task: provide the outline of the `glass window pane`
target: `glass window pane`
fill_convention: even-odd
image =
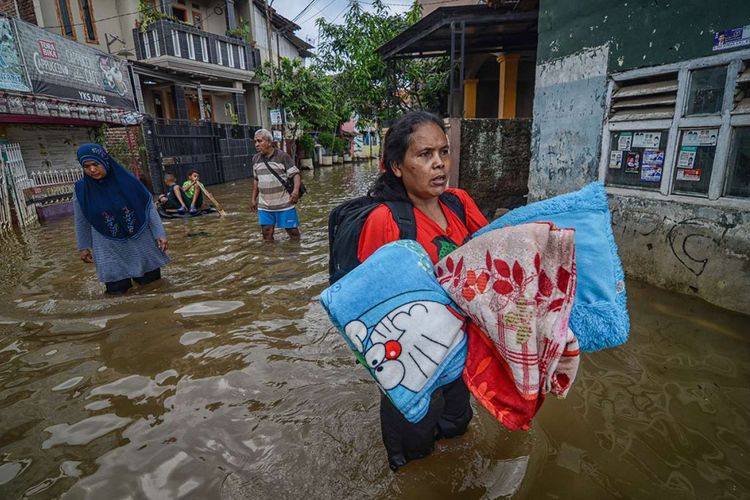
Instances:
[[[680,144],[675,165],[673,192],[678,193],[707,195],[714,160],[719,128],[701,129],[681,130]]]
[[[653,130],[649,131],[616,131],[611,133],[611,141],[606,180],[607,185],[635,187],[647,190],[659,190],[661,182],[664,163],[664,156],[668,134],[667,130]]]
[[[691,77],[688,98],[687,116],[705,114],[716,114],[721,112],[727,70],[727,66],[722,66],[695,70],[691,72]]]
[[[736,128],[733,135],[732,155],[728,167],[728,175],[725,194],[729,196],[750,197],[750,127]]]

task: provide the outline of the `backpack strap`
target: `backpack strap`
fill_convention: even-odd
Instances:
[[[440,195],[440,200],[453,212],[457,215],[467,229],[468,230],[465,208],[459,197],[452,193],[446,191]]]
[[[400,239],[416,240],[416,221],[414,216],[413,207],[411,203],[403,201],[386,201],[385,203],[390,210],[393,218],[399,229]]]

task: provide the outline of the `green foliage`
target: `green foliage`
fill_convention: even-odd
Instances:
[[[353,109],[363,121],[378,122],[394,118],[409,109],[424,109],[438,111],[441,103],[447,93],[448,65],[444,59],[402,60],[387,63],[383,61],[377,49],[420,19],[421,13],[420,3],[415,0],[410,10],[401,16],[392,14],[381,0],[372,0],[373,12],[367,12],[360,5],[359,0],[351,0],[349,9],[342,24],[334,24],[321,18],[317,21],[321,40],[318,47],[318,60],[323,70],[335,73],[339,89],[336,93],[340,99],[347,99]]]
[[[172,16],[170,16],[156,9],[146,0],[139,0],[138,8],[140,25],[140,31],[145,32],[149,25],[154,22],[164,19],[180,22],[179,20]]]
[[[334,135],[328,132],[321,132],[318,137],[318,141],[322,147],[324,147],[329,153],[333,152],[336,139]]]
[[[315,148],[315,140],[312,136],[308,134],[303,134],[298,140],[299,145],[302,149],[305,158],[311,158],[314,156]]]
[[[334,94],[333,78],[323,73],[316,67],[308,68],[304,67],[302,61],[298,59],[281,58],[278,67],[268,62],[264,63],[257,75],[263,96],[270,101],[273,108],[283,108],[294,116],[294,121],[288,124],[291,134],[296,137],[298,131],[310,129],[329,129],[337,127],[341,121],[340,116],[346,113],[347,119],[352,110],[339,102],[341,97]]]
[[[332,148],[335,153],[339,155],[343,155],[343,154],[346,149],[346,145],[347,143],[339,137],[334,137],[333,144]]]
[[[240,18],[239,22],[237,27],[231,30],[229,29],[226,30],[226,36],[238,38],[250,42],[252,41],[250,25],[247,21]]]

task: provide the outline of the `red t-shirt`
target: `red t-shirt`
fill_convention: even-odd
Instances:
[[[416,240],[424,247],[434,264],[458,247],[464,244],[470,235],[488,223],[474,201],[464,190],[451,188],[446,190],[457,196],[464,206],[466,217],[466,226],[452,210],[440,202],[442,210],[448,222],[448,227],[444,230],[415,206],[414,210],[417,234]],[[372,211],[365,222],[360,236],[358,248],[358,258],[362,262],[379,248],[386,244],[399,239],[399,229],[388,207],[383,204]]]

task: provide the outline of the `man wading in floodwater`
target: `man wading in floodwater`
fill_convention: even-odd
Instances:
[[[253,211],[257,210],[264,240],[273,242],[275,226],[286,230],[291,239],[296,239],[300,238],[298,213],[294,206],[299,201],[301,180],[300,173],[290,156],[286,153],[274,147],[272,134],[267,129],[261,129],[255,132],[255,145],[258,152],[252,159],[254,180],[251,206]],[[293,181],[293,189],[290,194],[280,180]]]

